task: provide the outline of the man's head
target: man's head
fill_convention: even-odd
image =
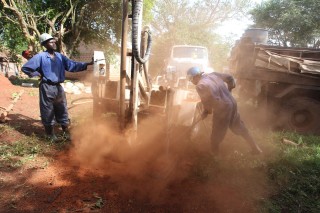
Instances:
[[[41,34],[39,38],[40,40],[41,45],[45,47],[48,50],[56,50],[57,46],[56,47],[56,42],[55,38],[53,38],[50,34],[44,33],[42,34]]]
[[[193,83],[195,85],[197,85],[201,78],[201,75],[202,73],[199,67],[191,67],[187,72],[187,79]]]
[[[28,60],[32,58],[33,57],[32,53],[28,50],[24,50],[22,53],[22,56],[26,59]]]

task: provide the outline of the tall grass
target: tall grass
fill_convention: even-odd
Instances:
[[[320,137],[311,135],[307,136],[303,136],[295,133],[281,132],[272,134],[271,137],[272,141],[278,141],[284,138],[297,142],[300,146],[296,147],[283,145],[279,145],[280,152],[272,162],[268,162],[268,177],[270,181],[278,190],[274,192],[268,201],[266,202],[264,207],[267,212],[309,212],[307,213],[315,212],[313,213],[320,212]]]

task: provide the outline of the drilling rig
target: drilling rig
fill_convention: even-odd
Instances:
[[[142,113],[151,114],[159,114],[164,120],[162,123],[166,125],[166,134],[169,136],[171,128],[177,121],[182,124],[194,127],[193,123],[200,114],[199,99],[195,90],[187,90],[181,91],[171,87],[159,85],[151,85],[148,62],[151,50],[152,41],[150,27],[142,27],[142,22],[143,0],[123,0],[121,49],[120,60],[120,78],[117,80],[110,80],[108,76],[108,72],[106,68],[106,61],[102,52],[95,51],[94,56],[94,79],[92,85],[94,117],[100,117],[102,113],[108,112],[112,112],[118,115],[121,130],[129,129],[134,133],[133,136],[136,140],[138,128],[138,115]],[[132,9],[130,14],[129,8]],[[128,36],[131,35],[131,40]]]
[[[129,127],[135,132],[137,132],[138,118],[139,113],[150,109],[150,105],[151,96],[157,96],[158,101],[154,101],[153,108],[157,108],[162,112],[166,111],[170,95],[170,90],[162,87],[153,91],[149,77],[148,61],[151,49],[151,33],[149,27],[142,27],[142,22],[143,0],[123,0],[121,45],[120,62],[120,78],[116,80],[110,80],[108,74],[106,67],[106,61],[103,52],[94,51],[94,79],[92,85],[94,117],[100,117],[102,113],[109,112],[115,113],[119,116],[120,129],[123,130]],[[131,34],[128,29],[132,29]],[[132,9],[130,14],[129,8]],[[132,36],[130,40],[129,34]]]

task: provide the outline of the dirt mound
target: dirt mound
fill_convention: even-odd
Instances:
[[[5,108],[6,107],[11,103],[13,96],[15,92],[19,92],[20,88],[12,84],[8,78],[7,78],[2,74],[0,74],[0,86],[1,84],[0,91],[1,95],[0,96],[0,106]]]
[[[15,87],[14,84],[13,86],[9,79],[2,74],[0,74],[0,80],[1,90]]]
[[[11,82],[11,81],[2,74],[0,74],[0,108],[3,110],[10,108],[10,110],[7,114],[11,115],[6,117],[6,120],[11,120],[19,124],[21,118],[26,116],[37,120],[39,119],[38,98],[38,88],[31,88],[14,85]],[[13,103],[14,99],[18,97],[15,103]]]

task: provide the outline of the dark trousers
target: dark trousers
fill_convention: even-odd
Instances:
[[[242,136],[251,146],[254,142],[248,131],[248,130],[241,119],[239,114],[237,110],[237,105],[235,102],[231,102],[223,105],[215,109],[214,108],[213,115],[212,130],[211,137],[211,144],[213,151],[217,151],[219,147],[219,145],[223,140],[229,128],[234,134]]]
[[[41,82],[39,86],[40,112],[41,116],[41,120],[44,126],[50,126],[54,125],[55,121],[61,125],[63,125],[67,126],[69,123],[67,105],[66,96],[64,91],[61,85],[59,84],[50,84],[43,82]]]

